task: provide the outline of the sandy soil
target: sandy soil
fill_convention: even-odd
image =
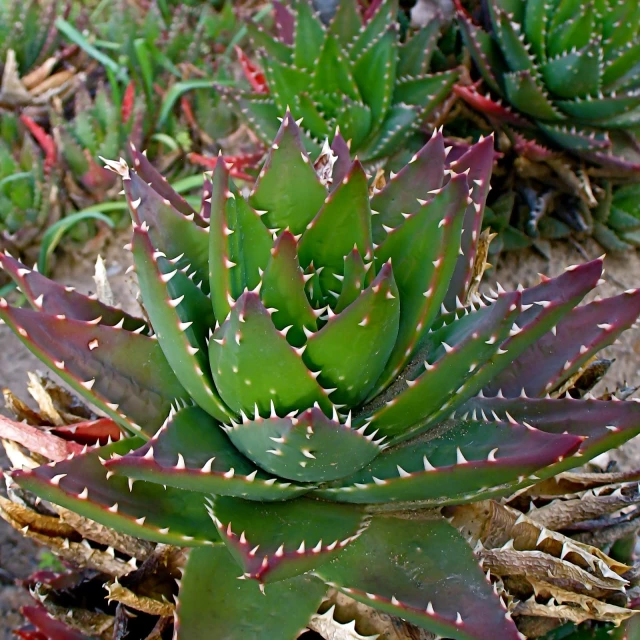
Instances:
[[[13,579],[24,577],[37,565],[37,551],[31,543],[24,541],[0,520],[0,640],[11,638],[9,630],[19,621],[18,607],[28,601],[28,595],[11,585]],[[559,244],[553,247],[550,262],[530,251],[501,257],[497,262],[496,269],[487,273],[487,284],[495,284],[496,278],[506,289],[513,288],[520,282],[526,287],[538,282],[540,273],[551,276],[558,275],[566,266],[585,260],[576,248],[566,244]],[[43,368],[38,361],[22,346],[6,327],[0,325],[0,387],[9,387],[23,398],[27,398],[26,386],[27,372]],[[616,362],[601,385],[611,387],[626,381],[630,384],[640,383],[640,330],[632,329],[625,334],[617,345],[606,350],[606,356],[615,358]],[[116,297],[127,310],[137,312],[135,281],[124,272],[131,262],[130,255],[121,249],[127,238],[123,236],[114,238],[103,250],[110,282]],[[606,257],[605,283],[599,287],[596,294],[605,297],[618,294],[626,289],[640,286],[640,254],[631,254],[621,257]],[[65,256],[58,263],[55,275],[56,279],[86,292],[92,292],[95,287],[92,279],[94,266],[85,260],[79,261],[70,256]],[[633,442],[626,445],[621,457],[630,465],[640,460],[640,443]],[[584,252],[593,259],[602,253],[595,243],[588,242],[583,245]]]

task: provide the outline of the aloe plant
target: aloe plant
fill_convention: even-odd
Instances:
[[[261,51],[260,62],[263,74],[255,66],[245,67],[252,87],[252,92],[223,91],[225,96],[265,144],[269,144],[278,130],[278,117],[288,107],[296,119],[302,118],[305,148],[317,154],[324,139],[333,135],[337,128],[363,162],[380,162],[406,149],[409,140],[438,108],[449,94],[458,74],[457,70],[428,73],[440,29],[438,18],[403,42],[397,20],[398,0],[386,0],[374,4],[375,11],[362,14],[356,2],[343,1],[329,8],[330,19],[327,25],[309,0],[299,0],[290,7],[274,1],[276,33],[273,37],[251,21],[247,26],[254,46]]]
[[[15,0],[4,0],[0,5],[0,67],[5,63],[9,50],[14,51],[18,74],[22,75],[32,70],[35,66],[44,62],[46,58],[52,55],[59,44],[59,36],[54,24],[56,17],[63,9],[63,3],[59,0],[47,0],[43,2],[32,0],[25,2],[19,2]]]
[[[40,232],[43,226],[57,217],[57,192],[56,177],[52,175],[51,168],[35,143],[28,137],[23,137],[18,119],[8,113],[3,116],[0,128],[0,231],[2,235],[0,247],[18,252],[27,247]]]
[[[21,309],[0,301],[0,316],[20,340],[77,392],[122,428],[121,439],[49,464],[11,473],[16,484],[42,498],[133,537],[190,548],[177,600],[175,627],[177,638],[209,638],[212,629],[225,638],[294,638],[315,612],[329,585],[368,605],[456,640],[522,637],[462,531],[440,515],[439,510],[513,493],[583,463],[640,432],[640,408],[636,403],[557,397],[600,349],[612,343],[640,315],[640,291],[577,306],[601,279],[602,260],[586,263],[526,290],[475,295],[485,259],[478,240],[493,158],[493,139],[485,138],[445,170],[446,149],[440,131],[386,185],[371,186],[360,161],[351,161],[345,141],[338,135],[315,163],[308,155],[292,113],[286,112],[255,184],[245,198],[234,185],[222,157],[205,183],[201,211],[194,211],[134,148],[132,168],[122,160],[105,162],[122,180],[134,223],[131,249],[146,316],[138,318],[50,281],[6,255],[0,262],[35,308]],[[620,593],[628,567],[600,557],[580,570]],[[539,531],[524,548],[550,549]],[[513,526],[534,526],[522,517]]]
[[[142,121],[144,117],[144,101],[135,98],[133,85],[129,85],[121,104],[115,102],[105,86],[100,85],[92,98],[85,87],[78,90],[74,99],[74,116],[66,121],[56,113],[52,115],[56,139],[58,143],[59,153],[68,173],[67,182],[71,197],[81,204],[84,200],[97,201],[105,200],[108,191],[116,184],[111,173],[105,170],[99,160],[100,155],[117,155],[125,150],[128,139],[134,139],[139,145],[142,138]]]
[[[635,0],[597,0],[585,3],[569,0],[557,2],[512,0],[489,0],[482,17],[490,30],[486,31],[475,23],[458,2],[458,17],[465,43],[491,95],[482,96],[472,87],[460,87],[459,93],[473,105],[490,116],[495,123],[540,131],[544,138],[573,153],[606,166],[633,171],[640,171],[640,77],[638,73],[640,62],[640,8]]]

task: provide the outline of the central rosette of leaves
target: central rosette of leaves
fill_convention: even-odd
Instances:
[[[371,197],[364,167],[343,154],[329,186],[321,182],[303,150],[297,126],[288,112],[255,187],[247,201],[230,184],[228,170],[221,158],[216,166],[205,203],[210,224],[208,256],[202,256],[202,267],[156,250],[158,228],[145,212],[168,205],[134,172],[125,181],[126,194],[137,217],[132,247],[145,306],[172,368],[182,373],[184,386],[200,405],[221,422],[234,445],[260,468],[287,479],[311,482],[327,481],[347,476],[371,462],[391,438],[409,432],[418,416],[405,409],[395,413],[392,400],[374,408],[373,399],[388,387],[421,346],[452,284],[465,286],[470,274],[468,261],[454,281],[461,251],[462,229],[467,208],[477,217],[465,172],[443,172],[444,150],[441,133],[435,135],[431,142],[397,178],[398,185]],[[439,154],[440,162],[430,184],[420,186],[427,199],[405,198],[403,185],[427,158],[432,162]],[[500,311],[503,323],[495,339],[510,331],[518,293]],[[425,363],[403,386],[419,385],[433,375]],[[479,347],[497,330],[491,326],[474,334]],[[481,170],[489,170],[492,144],[489,139],[478,151],[487,157]],[[333,165],[338,157],[327,147],[325,160]],[[436,408],[427,403],[421,411],[423,420]],[[202,228],[191,225],[191,234],[206,234]],[[484,177],[475,189],[484,192]],[[438,408],[448,398],[438,395]],[[473,218],[467,234],[475,232]]]

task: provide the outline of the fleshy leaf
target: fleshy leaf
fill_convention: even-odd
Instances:
[[[209,280],[208,275],[208,231],[194,224],[195,213],[187,217],[175,209],[168,200],[163,199],[160,194],[155,191],[135,172],[131,171],[128,178],[123,179],[124,188],[134,222],[139,225],[146,222],[154,248],[171,257],[181,256],[174,266],[179,269],[188,268],[196,273],[196,282],[202,283],[204,292],[208,293]]]
[[[388,238],[375,250],[376,265],[392,260],[394,276],[400,293],[401,304],[400,327],[397,341],[391,356],[375,388],[375,394],[386,387],[411,358],[416,347],[438,312],[456,263],[459,250],[459,239],[468,198],[468,189],[465,175],[454,176],[440,191],[417,212],[408,216],[401,226],[388,230]]]
[[[603,452],[621,445],[640,431],[640,407],[637,402],[586,400],[577,400],[568,397],[560,399],[538,398],[516,398],[510,399],[495,397],[491,398],[477,397],[468,402],[464,409],[474,415],[488,414],[502,416],[510,415],[517,421],[533,425],[537,429],[550,433],[558,434],[565,433],[585,437],[576,456],[542,470],[536,474],[541,478],[550,477],[567,469],[584,464],[590,459]]]
[[[467,178],[468,184],[471,191],[471,202],[467,207],[463,227],[461,242],[461,254],[450,282],[448,291],[444,302],[446,306],[450,308],[455,304],[456,298],[465,299],[469,287],[471,283],[472,271],[478,247],[487,196],[491,187],[490,182],[494,156],[494,147],[493,136],[489,136],[479,142],[460,158],[451,165],[451,170],[457,173],[463,173],[469,171]]]
[[[279,418],[276,414],[266,418],[245,419],[241,424],[234,424],[226,430],[230,439],[240,451],[262,468],[278,476],[302,482],[328,481],[343,477],[364,466],[380,453],[379,441],[374,442],[375,433],[367,434],[365,429],[352,429],[350,424],[340,424],[337,414],[330,421],[319,408],[312,408],[294,417]]]
[[[298,261],[297,252],[297,243],[293,235],[288,231],[284,231],[278,238],[271,252],[271,256],[263,275],[260,292],[262,301],[266,308],[276,309],[270,314],[274,324],[278,329],[282,330],[286,327],[291,327],[286,337],[292,345],[299,347],[303,345],[306,340],[304,329],[315,331],[317,327],[317,318],[307,298],[305,291],[305,280]]]
[[[393,439],[405,439],[427,429],[456,404],[458,391],[475,375],[481,363],[486,362],[500,350],[500,346],[508,335],[520,309],[520,293],[514,292],[502,296],[491,306],[469,315],[425,336],[426,342],[415,362],[395,385],[401,389],[392,399],[385,402],[384,397],[377,401],[372,412],[358,419],[370,423],[372,428]]]
[[[275,503],[259,503],[216,495],[213,499],[211,514],[220,534],[231,554],[241,566],[245,576],[263,582],[282,580],[315,569],[337,555],[347,546],[357,540],[366,528],[368,521],[363,510],[349,506],[303,498],[294,501]]]
[[[168,183],[167,179],[158,171],[148,159],[145,154],[138,151],[134,145],[130,142],[130,149],[134,167],[140,178],[148,184],[164,199],[168,200],[175,210],[188,217],[195,213],[194,221],[201,226],[206,226],[206,223],[197,214],[184,198],[177,193]]]
[[[300,140],[300,132],[288,110],[283,120],[282,125],[270,149],[253,191],[248,201],[257,211],[265,211],[263,221],[269,229],[288,229],[295,234],[300,234],[322,206],[327,192],[319,181]]]
[[[512,420],[502,422],[495,420],[487,422],[463,419],[447,424],[443,433],[424,441],[413,440],[384,452],[369,465],[351,476],[315,492],[321,497],[342,502],[367,503],[397,503],[418,501],[423,506],[435,506],[476,500],[476,493],[489,489],[498,495],[510,492],[510,484],[574,453],[581,444],[581,438],[571,435],[551,435],[522,425]]]
[[[363,536],[334,560],[319,568],[316,573],[329,583],[353,598],[391,615],[400,617],[440,635],[458,640],[520,640],[519,632],[486,578],[466,541],[458,532],[442,518],[433,515],[418,519],[375,518]]]
[[[227,640],[245,640],[262,637],[272,640],[290,640],[303,629],[322,601],[326,588],[323,582],[306,574],[267,585],[262,593],[256,581],[242,580],[242,572],[225,547],[210,548],[201,547],[191,550],[187,563],[178,600],[176,619],[177,640],[210,640],[213,628],[218,637]]]
[[[168,363],[157,340],[119,328],[99,325],[94,322],[85,322],[8,306],[5,300],[0,300],[0,316],[29,350],[42,360],[78,393],[130,431],[152,435],[162,424],[169,412],[171,401],[188,397]]]
[[[326,199],[322,207],[312,221],[308,223],[299,244],[299,256],[301,265],[304,269],[312,263],[317,268],[324,267],[320,280],[324,292],[335,289],[337,284],[334,274],[342,275],[344,264],[344,258],[355,245],[365,260],[370,259],[372,253],[371,218],[366,174],[360,162],[356,160],[342,182]]]
[[[158,337],[158,340],[167,359],[181,383],[195,401],[218,420],[225,420],[230,413],[218,395],[208,369],[207,356],[202,340],[204,336],[195,330],[202,328],[195,321],[201,318],[183,320],[180,316],[178,308],[183,301],[178,297],[174,299],[169,292],[170,279],[177,274],[177,270],[163,272],[159,262],[160,257],[154,251],[148,232],[142,227],[135,227],[132,244],[136,269],[145,306]]]
[[[294,410],[300,411],[311,407],[317,402],[326,410],[330,411],[331,405],[327,394],[304,364],[297,350],[289,345],[284,334],[275,328],[268,312],[263,305],[257,293],[247,292],[238,299],[225,323],[214,333],[209,345],[211,368],[216,385],[221,396],[233,411],[252,413],[256,404],[261,415],[269,415],[272,401],[280,416]],[[259,362],[265,363],[262,368],[255,365]]]
[[[336,388],[331,394],[332,403],[357,406],[365,399],[383,370],[397,339],[400,315],[400,302],[398,290],[394,280],[391,264],[387,263],[382,268],[373,282],[353,303],[339,314],[329,318],[322,329],[308,338],[303,359],[309,369],[320,372],[318,380],[324,388]],[[376,344],[375,352],[370,348]]]
[[[367,267],[356,247],[345,257],[342,285],[340,293],[334,309],[336,314],[341,312],[359,297],[367,280],[368,274],[372,263]]]
[[[123,533],[144,539],[182,546],[206,545],[220,539],[206,512],[204,497],[198,493],[171,488],[141,481],[130,484],[128,479],[108,472],[99,458],[107,459],[112,454],[123,455],[145,443],[141,438],[133,437],[76,456],[72,459],[26,471],[14,471],[12,477],[22,487],[42,498]]]
[[[640,291],[630,290],[619,296],[596,301],[584,306],[577,307],[557,324],[554,332],[550,332],[537,341],[516,360],[491,381],[484,391],[489,395],[494,395],[499,391],[507,397],[518,397],[522,391],[529,397],[542,396],[558,386],[577,371],[601,349],[613,343],[620,334],[634,323],[640,314]]]
[[[306,492],[310,489],[282,482],[262,471],[235,449],[217,422],[199,407],[185,407],[174,414],[163,428],[147,443],[126,455],[105,463],[108,469],[132,478],[192,491],[229,495],[255,500],[286,500]]]
[[[386,238],[387,234],[382,225],[393,228],[400,226],[404,220],[403,214],[413,214],[418,212],[422,206],[419,199],[428,200],[434,196],[429,193],[442,187],[445,156],[444,139],[442,132],[436,131],[428,142],[397,174],[393,174],[383,189],[375,193],[371,200],[373,240],[376,244],[380,244]]]
[[[98,319],[100,324],[110,326],[119,325],[127,331],[140,331],[141,327],[143,333],[147,334],[149,329],[145,321],[141,318],[137,318],[121,310],[103,303],[93,296],[86,296],[77,292],[71,287],[66,287],[44,276],[35,270],[31,270],[17,260],[6,254],[0,254],[0,265],[13,279],[35,309],[53,315],[63,315],[67,318],[89,322]]]
[[[383,34],[373,44],[354,59],[354,76],[362,94],[363,100],[371,109],[373,122],[379,122],[391,104],[395,77],[398,51],[396,31],[399,27],[395,21],[391,21]],[[357,41],[351,52],[352,56],[356,55]]]
[[[222,157],[219,157],[213,173],[211,195],[211,231],[209,235],[209,279],[211,294],[211,303],[219,322],[227,317],[231,302],[239,297],[245,289],[254,289],[260,282],[260,273],[265,267],[268,261],[273,242],[271,234],[262,222],[257,212],[252,209],[229,182],[229,172]]]

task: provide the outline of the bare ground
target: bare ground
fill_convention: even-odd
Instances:
[[[19,606],[28,602],[29,598],[25,592],[12,584],[13,580],[26,577],[37,565],[37,548],[0,521],[0,640],[12,638],[10,630],[19,623]],[[538,273],[553,276],[558,275],[566,266],[583,261],[585,253],[593,259],[602,253],[594,242],[586,242],[583,246],[583,255],[574,247],[568,244],[558,244],[553,247],[550,262],[531,251],[501,257],[497,262],[496,269],[488,272],[486,280],[491,285],[498,280],[506,289],[514,288],[519,282],[528,287],[539,282]],[[27,372],[42,369],[42,365],[19,342],[6,327],[0,325],[0,387],[8,387],[25,399],[28,395],[26,389]],[[640,383],[640,330],[632,329],[623,336],[618,344],[606,350],[607,357],[615,358],[614,365],[601,385],[613,387],[626,381],[630,384]],[[123,236],[114,239],[103,249],[109,280],[117,300],[128,310],[137,312],[135,281],[124,272],[131,262],[131,256],[120,248],[128,239]],[[617,257],[606,257],[605,283],[599,286],[596,294],[606,297],[618,294],[627,289],[640,286],[640,254],[636,253]],[[95,288],[93,280],[93,264],[84,258],[79,260],[68,254],[57,263],[55,278],[84,292],[92,292]],[[616,457],[629,466],[637,464],[640,459],[640,442],[632,441]],[[6,462],[0,456],[0,463]]]

